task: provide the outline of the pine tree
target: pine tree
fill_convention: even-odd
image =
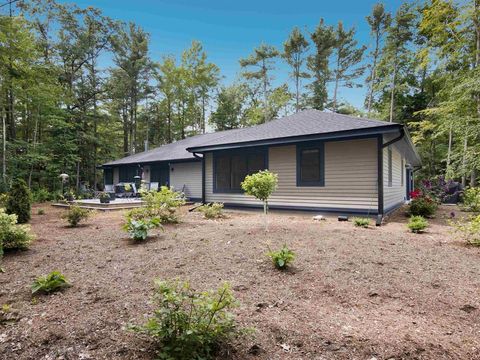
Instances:
[[[314,54],[308,57],[307,64],[308,68],[312,74],[313,79],[312,83],[308,85],[311,95],[309,101],[312,107],[318,110],[323,110],[328,100],[327,83],[331,75],[329,68],[329,59],[332,53],[335,42],[335,37],[333,28],[325,24],[323,19],[321,19],[314,32],[310,36],[312,41],[315,46]]]
[[[9,214],[16,214],[18,223],[26,223],[30,220],[31,216],[31,204],[32,200],[30,191],[27,186],[26,182],[22,179],[15,179],[9,192],[6,207],[6,212]]]
[[[310,76],[307,72],[303,71],[303,66],[306,60],[306,54],[310,45],[299,29],[295,27],[284,44],[284,52],[282,56],[292,69],[290,76],[294,80],[295,86],[295,109],[298,113],[300,109],[300,86],[301,88],[300,79],[307,78]]]
[[[358,42],[354,39],[355,33],[355,27],[348,30],[345,29],[342,22],[339,22],[335,32],[334,59],[333,81],[334,85],[332,104],[332,111],[336,112],[338,107],[338,92],[341,85],[349,88],[356,87],[360,87],[361,85],[355,81],[364,73],[365,68],[360,63],[366,48],[365,46],[357,47]]]

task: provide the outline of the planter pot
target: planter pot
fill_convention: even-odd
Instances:
[[[100,198],[100,203],[101,203],[105,204],[110,203],[110,198]]]

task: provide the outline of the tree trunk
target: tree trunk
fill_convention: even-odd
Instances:
[[[462,186],[465,187],[466,185],[466,154],[468,147],[468,141],[467,136],[465,136],[464,141],[463,155],[462,162],[462,179],[461,177]]]
[[[390,108],[389,121],[393,123],[394,117],[395,97],[396,78],[397,74],[397,66],[396,61],[394,64],[392,82],[391,87],[390,104]]]
[[[378,60],[379,52],[380,33],[377,31],[375,34],[375,47],[373,59],[372,69],[370,77],[370,84],[368,97],[367,104],[367,111],[370,116],[372,104],[373,98],[374,85],[376,80],[376,65]]]

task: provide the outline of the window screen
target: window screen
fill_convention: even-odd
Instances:
[[[319,143],[321,144],[306,147],[302,146],[297,146],[297,186],[324,186],[324,143]]]
[[[390,146],[388,148],[388,186],[391,187],[392,187],[392,176],[393,178],[392,169],[392,150]]]

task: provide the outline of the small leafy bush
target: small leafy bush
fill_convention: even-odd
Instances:
[[[205,204],[198,207],[197,211],[201,212],[206,219],[210,219],[223,218],[224,216],[223,212],[224,204],[222,203],[208,203],[210,204]]]
[[[420,233],[428,227],[428,222],[424,217],[420,216],[412,216],[409,221],[407,225],[411,232],[416,233]]]
[[[474,187],[466,189],[463,195],[463,202],[462,209],[466,211],[476,212],[480,212],[480,187]]]
[[[254,196],[257,199],[263,202],[264,207],[265,221],[265,231],[268,231],[268,219],[267,215],[268,211],[268,200],[272,193],[276,190],[278,182],[278,175],[267,170],[262,170],[254,174],[247,175],[244,180],[241,184],[243,191],[248,195]]]
[[[0,196],[0,208],[5,208],[8,200],[8,194],[4,193],[1,193]]]
[[[54,195],[50,193],[47,189],[43,188],[40,188],[32,192],[32,196],[33,202],[37,203],[41,203],[53,200],[54,199]]]
[[[162,223],[178,223],[179,221],[178,209],[185,204],[185,198],[181,192],[177,192],[166,186],[162,186],[159,191],[150,191],[142,192],[142,199],[145,203],[145,208],[148,210],[142,210],[149,214],[148,217],[158,217]]]
[[[31,207],[32,197],[30,191],[27,186],[24,180],[20,179],[16,179],[13,183],[10,192],[8,193],[8,197],[6,207],[6,212],[9,214],[16,214],[18,223],[26,223],[30,220],[31,214]]]
[[[150,219],[136,220],[131,218],[127,218],[127,222],[123,227],[124,230],[128,232],[131,238],[135,241],[141,241],[145,240],[148,236],[148,231],[153,228],[161,227],[161,222],[159,218],[154,217]]]
[[[86,219],[91,216],[92,212],[90,210],[82,208],[77,205],[74,205],[70,207],[70,208],[67,212],[67,213],[62,216],[62,218],[67,220],[71,227],[76,227],[81,221]]]
[[[368,228],[370,224],[370,220],[369,218],[365,218],[357,217],[353,219],[354,226],[359,227]]]
[[[37,278],[34,282],[31,287],[32,294],[43,293],[47,294],[58,291],[69,286],[70,285],[65,276],[58,271],[54,271],[49,274],[45,276],[41,276]]]
[[[32,234],[28,225],[17,225],[17,215],[13,214],[6,214],[4,209],[0,209],[0,247],[6,250],[24,250],[28,248],[30,244],[34,239],[34,235]]]
[[[282,270],[287,268],[290,263],[295,259],[295,253],[288,248],[286,244],[284,244],[282,248],[280,250],[276,251],[269,251],[267,254],[271,259],[275,267]]]
[[[408,211],[409,215],[413,216],[432,217],[434,216],[437,209],[438,205],[433,199],[427,196],[421,195],[412,199],[409,205]]]
[[[154,302],[157,308],[146,324],[138,326],[130,326],[131,330],[151,336],[159,345],[159,359],[176,359],[180,360],[201,359],[211,359],[222,344],[226,343],[239,333],[236,328],[234,317],[229,311],[238,305],[228,284],[222,285],[218,290],[198,292],[193,290],[188,282],[168,281],[155,280],[155,287]]]
[[[37,211],[37,215],[43,215],[45,214],[45,210],[43,208],[39,208]]]
[[[458,221],[454,223],[451,223],[457,231],[455,233],[461,235],[459,236],[469,244],[475,246],[480,246],[480,215],[478,215],[467,219]]]

